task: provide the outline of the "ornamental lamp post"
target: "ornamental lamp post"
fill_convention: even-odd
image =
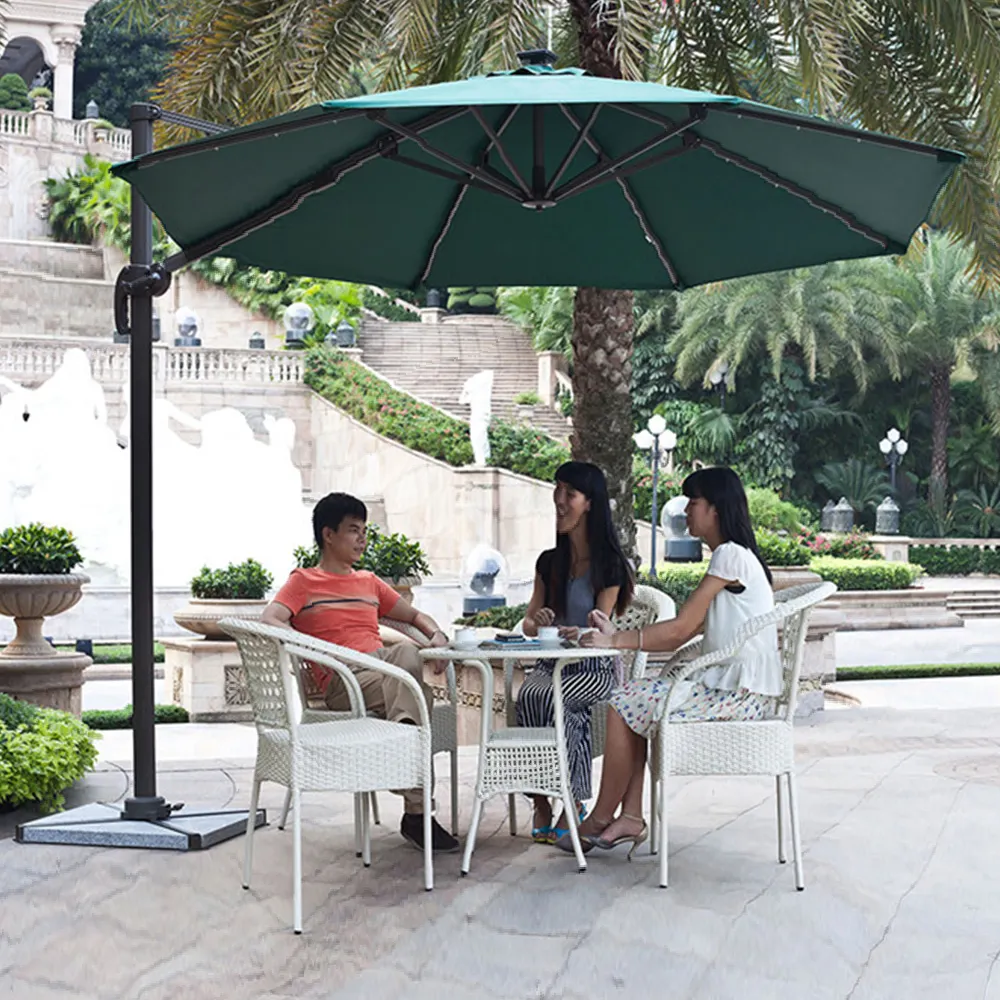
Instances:
[[[650,453],[652,466],[651,553],[650,572],[655,574],[657,540],[656,536],[658,523],[657,496],[659,465],[661,446],[667,457],[668,472],[673,470],[673,452],[677,444],[677,435],[672,431],[667,429],[666,421],[662,415],[654,413],[649,419],[646,427],[635,434],[633,438],[635,445],[640,451]]]
[[[305,345],[305,338],[315,325],[315,316],[309,305],[303,302],[297,302],[289,305],[284,312],[283,321],[285,329],[285,343],[286,349],[303,349]]]
[[[896,492],[896,473],[897,467],[908,449],[908,442],[902,438],[901,432],[894,427],[887,432],[886,437],[881,440],[879,444],[880,449],[890,467],[890,483],[893,496]]]
[[[726,379],[729,369],[728,361],[722,360],[715,365],[708,373],[708,378],[714,390],[718,391],[720,399],[720,409],[725,410],[726,393],[727,389]]]

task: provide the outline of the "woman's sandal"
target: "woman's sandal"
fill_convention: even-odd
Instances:
[[[557,825],[553,825],[550,829],[550,836],[547,842],[554,845],[559,840],[563,837],[568,835],[569,831],[567,826],[566,828]],[[583,822],[587,814],[587,808],[585,803],[580,808],[578,819],[578,824]]]
[[[549,825],[543,826],[537,826],[532,828],[531,835],[533,842],[540,844],[551,844],[553,841],[553,828],[551,820],[552,818],[550,812],[550,821]]]
[[[626,842],[632,842],[627,857],[628,861],[631,862],[632,856],[636,848],[648,839],[648,826],[645,820],[640,816],[622,813],[620,818],[629,819],[642,822],[642,827],[638,834],[620,836],[611,841],[607,841],[601,836],[588,838],[589,842],[594,846],[604,850],[610,850]]]

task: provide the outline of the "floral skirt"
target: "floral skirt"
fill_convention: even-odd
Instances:
[[[732,721],[755,721],[776,716],[779,698],[764,695],[744,689],[727,690],[708,687],[695,678],[684,682],[691,689],[683,700],[671,713],[671,722]],[[652,737],[656,724],[661,717],[674,683],[673,677],[639,679],[628,682],[613,693],[610,699],[611,706],[634,732],[648,739]]]

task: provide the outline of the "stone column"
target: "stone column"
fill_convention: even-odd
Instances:
[[[80,30],[77,26],[62,25],[52,28],[52,38],[57,48],[58,56],[53,76],[53,111],[56,118],[65,119],[73,119],[73,70],[76,50],[80,41]]]

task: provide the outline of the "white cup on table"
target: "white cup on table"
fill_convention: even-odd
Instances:
[[[456,630],[453,642],[454,647],[458,649],[469,649],[476,648],[479,644],[479,638],[476,629],[471,627],[463,627]]]
[[[538,628],[538,638],[541,646],[547,648],[553,648],[559,646],[562,642],[559,632],[559,628],[555,626],[543,626]]]

